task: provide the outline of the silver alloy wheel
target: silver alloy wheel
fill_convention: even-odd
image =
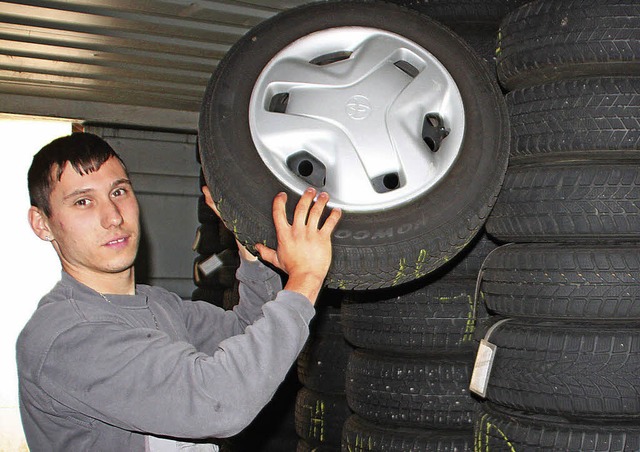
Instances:
[[[309,184],[331,195],[331,206],[354,212],[375,212],[405,204],[422,195],[445,178],[459,155],[465,131],[465,118],[462,97],[454,80],[442,64],[426,49],[395,33],[367,27],[338,27],[315,32],[293,42],[275,55],[262,71],[254,86],[249,106],[249,122],[252,138],[260,157],[277,179],[294,192],[301,193]]]

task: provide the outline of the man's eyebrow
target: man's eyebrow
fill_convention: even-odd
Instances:
[[[93,189],[91,188],[87,188],[83,189],[77,189],[63,197],[64,202],[70,198],[71,198],[89,193],[93,191]]]
[[[117,180],[112,183],[112,187],[114,187],[125,184],[126,185],[132,186],[132,185],[131,181],[127,178],[122,178]]]

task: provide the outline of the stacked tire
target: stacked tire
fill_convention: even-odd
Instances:
[[[474,306],[474,294],[477,273],[483,259],[496,245],[483,234],[456,262],[414,287],[406,287],[404,291],[385,291],[363,295],[347,294],[341,307],[344,337],[355,347],[349,358],[346,373],[346,395],[349,406],[354,413],[346,422],[343,429],[342,450],[352,452],[427,450],[471,450],[473,442],[472,423],[477,404],[468,391],[476,344],[474,337],[476,322],[488,316],[482,305]]]
[[[310,327],[310,336],[297,361],[298,378],[302,385],[297,395],[295,415],[296,431],[300,438],[297,449],[298,452],[328,452],[341,449],[341,434],[344,423],[351,413],[347,403],[345,392],[345,374],[347,361],[352,348],[345,340],[343,335],[340,309],[341,295],[338,291],[326,291],[320,298],[316,304],[317,313]]]
[[[484,450],[632,451],[640,448],[640,330],[637,325],[640,313],[640,122],[640,3],[622,0],[574,0],[563,2],[539,0],[523,6],[503,19],[499,35],[497,73],[506,93],[512,128],[511,157],[503,189],[487,223],[487,231],[497,239],[512,243],[497,249],[487,257],[480,276],[479,293],[497,324],[487,340],[497,347],[485,397],[475,420],[475,447]]]

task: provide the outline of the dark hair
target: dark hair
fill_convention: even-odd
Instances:
[[[47,216],[51,216],[50,196],[54,181],[59,181],[68,161],[78,174],[83,175],[96,171],[111,157],[117,158],[127,173],[126,166],[120,157],[105,140],[94,134],[81,132],[55,139],[38,151],[34,157],[28,173],[28,187],[31,205],[39,208]]]

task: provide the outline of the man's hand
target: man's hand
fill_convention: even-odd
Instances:
[[[303,294],[314,304],[330,266],[332,254],[331,241],[332,234],[341,216],[341,210],[336,208],[332,210],[323,225],[319,227],[320,219],[324,209],[329,200],[329,195],[323,192],[318,195],[317,202],[313,202],[316,192],[314,188],[308,188],[303,194],[296,207],[292,224],[288,222],[285,208],[287,197],[286,193],[279,193],[273,200],[273,217],[277,239],[277,249],[274,250],[262,244],[256,244],[256,248],[262,258],[276,267],[286,272],[289,276],[285,289]]]

